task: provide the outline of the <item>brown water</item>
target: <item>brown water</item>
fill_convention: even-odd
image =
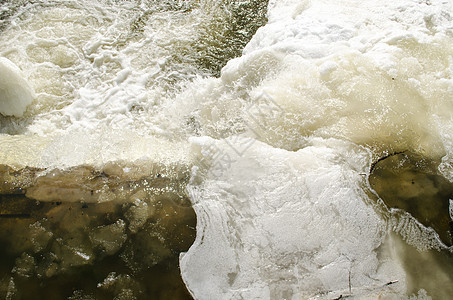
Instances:
[[[392,248],[396,251],[407,274],[407,282],[408,294],[416,294],[418,290],[423,289],[434,299],[448,299],[453,293],[453,253],[452,248],[453,222],[449,214],[449,202],[453,197],[453,184],[439,174],[437,170],[438,162],[431,160],[409,152],[392,154],[380,160],[372,167],[370,179],[371,186],[378,194],[382,200],[384,205],[389,209],[387,217],[391,219],[392,229],[399,233],[392,234]],[[425,247],[418,244],[411,234],[416,235],[419,227],[428,232],[433,229],[441,242],[439,246]],[[420,222],[424,226],[408,225],[413,220]],[[406,229],[412,227],[412,232]],[[409,219],[406,213],[410,214]]]
[[[169,299],[192,299],[181,280],[178,261],[179,253],[187,250],[195,239],[196,216],[186,197],[170,188],[172,183],[163,184],[164,175],[152,179],[141,178],[135,181],[121,182],[120,178],[103,174],[103,186],[109,186],[110,192],[116,195],[115,200],[99,203],[80,202],[73,199],[75,194],[86,195],[84,188],[90,188],[89,196],[103,195],[94,183],[93,172],[86,172],[87,167],[77,168],[67,171],[55,171],[41,178],[37,175],[38,170],[23,169],[16,171],[4,166],[2,176],[2,192],[0,196],[0,297],[8,299],[82,299]],[[28,190],[35,189],[36,195],[45,195],[37,191],[47,191],[49,202],[34,200],[23,194]],[[145,182],[156,184],[145,189]],[[12,188],[16,185],[20,183],[24,188]],[[160,180],[161,186],[157,188],[156,179]],[[85,178],[80,174],[85,172]],[[79,176],[76,181],[73,176]]]

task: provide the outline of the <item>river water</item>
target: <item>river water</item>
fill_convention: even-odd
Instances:
[[[452,294],[453,170],[453,4],[446,0],[388,0],[378,1],[334,0],[172,0],[21,1],[7,0],[0,5],[0,173],[2,251],[0,293],[8,299],[27,299],[45,291],[60,299],[336,299],[348,297],[359,299],[447,299]]]

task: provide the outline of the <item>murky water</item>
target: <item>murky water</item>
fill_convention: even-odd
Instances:
[[[453,184],[444,177],[439,175],[438,168],[439,162],[433,161],[412,153],[395,153],[381,159],[372,166],[370,181],[371,186],[378,194],[383,201],[382,205],[387,209],[386,217],[390,218],[397,232],[401,230],[399,236],[393,235],[394,249],[399,253],[403,266],[407,270],[408,278],[408,291],[415,294],[420,287],[424,288],[433,299],[447,299],[453,292],[453,274],[450,270],[453,266],[453,256],[450,250],[453,240],[453,222],[450,211],[450,201],[453,197]],[[413,239],[417,234],[411,233],[411,228],[416,231],[418,227],[426,226],[436,233],[430,238],[439,239],[443,245],[434,250],[419,249],[421,245],[417,238]],[[421,226],[415,223],[420,222]],[[403,240],[408,241],[407,245]]]
[[[146,299],[150,297],[158,299],[191,299],[180,278],[178,263],[179,253],[188,249],[195,239],[196,218],[187,198],[175,188],[163,174],[158,174],[154,177],[118,183],[118,178],[111,173],[99,172],[87,167],[78,168],[64,172],[56,171],[37,179],[38,169],[14,170],[3,166],[0,225],[2,229],[0,238],[2,246],[2,297],[13,299],[31,299],[38,294],[43,298],[56,299],[90,297],[94,299]],[[105,193],[115,194],[115,199],[98,200]],[[96,201],[89,201],[91,197],[96,197]],[[111,164],[109,170],[115,168]],[[179,178],[178,183],[184,182]]]

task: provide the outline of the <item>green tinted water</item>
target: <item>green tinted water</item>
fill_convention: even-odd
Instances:
[[[400,258],[403,266],[407,273],[407,280],[408,294],[416,294],[421,288],[426,290],[433,299],[446,299],[453,294],[453,255],[452,249],[453,239],[453,221],[450,216],[450,201],[453,197],[453,184],[438,173],[437,168],[440,163],[409,152],[404,152],[387,156],[373,165],[369,180],[372,187],[378,194],[383,201],[382,205],[389,209],[387,216],[391,220],[392,229],[400,234],[392,233],[393,247]],[[435,231],[434,238],[438,238],[444,245],[442,248],[434,245],[428,248],[420,246],[417,241],[412,235],[417,235],[420,229],[429,232]],[[417,221],[424,225],[418,226]],[[410,214],[408,219],[406,213]]]

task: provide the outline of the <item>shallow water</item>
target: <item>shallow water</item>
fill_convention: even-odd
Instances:
[[[196,218],[187,198],[176,190],[163,173],[156,178],[150,177],[118,183],[118,178],[114,175],[84,167],[63,172],[55,171],[41,179],[38,174],[40,170],[16,170],[3,167],[0,205],[0,217],[2,253],[1,266],[2,270],[1,297],[13,299],[31,299],[38,294],[44,299],[64,299],[111,299],[115,297],[123,299],[191,299],[179,275],[178,258],[180,252],[188,249],[195,239]],[[115,194],[117,198],[100,201],[84,201],[86,193],[82,187],[87,187],[90,196],[106,193],[106,186],[111,194]],[[21,183],[22,189],[16,189],[16,183]],[[103,184],[96,183],[102,177]],[[18,181],[18,176],[24,180]]]
[[[381,159],[372,166],[370,178],[370,186],[379,194],[381,203],[388,211],[383,214],[392,220],[393,225],[400,235],[393,234],[392,239],[393,247],[397,252],[408,275],[408,292],[415,293],[422,287],[434,299],[447,299],[453,292],[453,277],[450,271],[453,266],[453,257],[450,249],[453,241],[453,221],[450,215],[450,200],[453,195],[453,184],[438,173],[437,169],[439,162],[429,160],[412,153],[395,153]],[[435,250],[420,249],[421,244],[408,229],[412,226],[416,230],[417,225],[415,220],[424,225],[418,225],[419,229],[424,226],[431,228],[435,231],[434,238],[442,242],[442,246],[437,246]],[[411,224],[404,228],[401,223]]]
[[[398,209],[408,212],[425,226],[433,228],[438,233],[441,240],[445,245],[452,246],[452,220],[450,216],[450,201],[453,197],[453,184],[441,175],[439,175],[437,169],[439,162],[437,163],[416,155],[408,153],[401,153],[392,155],[381,160],[374,165],[370,179],[370,184],[383,200],[383,201],[388,208]]]

